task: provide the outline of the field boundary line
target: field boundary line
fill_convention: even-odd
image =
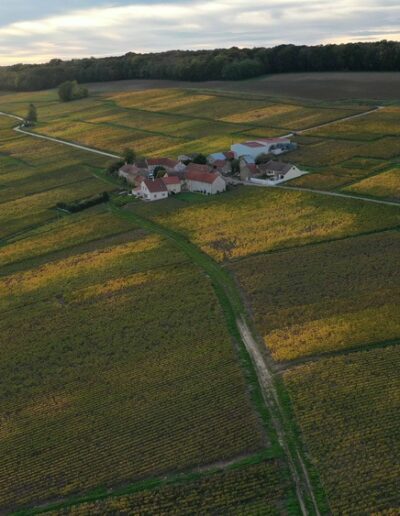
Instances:
[[[384,108],[386,106],[377,106],[373,108],[363,112],[339,118],[332,121],[321,124],[293,132],[284,136],[285,137],[295,136],[296,134],[300,135],[310,131],[315,130],[335,124],[341,122],[354,119],[363,117],[378,111]]]
[[[377,349],[382,349],[395,346],[400,345],[400,337],[398,338],[378,342],[362,344],[347,348],[324,352],[319,353],[281,362],[277,362],[275,365],[275,370],[280,373],[296,367],[298,367],[311,362],[317,362],[320,360],[332,358],[339,356],[352,355],[350,354],[366,352]]]
[[[170,473],[162,476],[146,478],[130,484],[126,483],[117,487],[108,489],[102,492],[94,492],[79,496],[77,495],[70,498],[60,499],[43,503],[34,507],[29,508],[25,508],[11,512],[15,516],[28,516],[45,513],[95,502],[125,496],[168,486],[186,484],[203,478],[209,475],[217,474],[239,466],[239,465],[256,464],[268,459],[263,452],[250,454],[243,454],[234,458],[216,462],[202,466],[195,467],[179,473]]]
[[[400,202],[384,200],[370,197],[360,196],[352,194],[347,194],[340,192],[334,191],[330,191],[293,186],[273,185],[264,185],[253,183],[248,181],[243,183],[244,185],[249,186],[254,186],[260,188],[264,188],[279,189],[283,190],[305,192],[319,195],[323,195],[328,196],[361,201],[384,205],[400,207]]]
[[[383,233],[398,232],[400,229],[400,225],[396,225],[377,229],[346,236],[315,241],[288,247],[284,247],[263,251],[256,252],[248,255],[242,256],[228,260],[222,263],[221,267],[227,268],[241,262],[262,256],[266,256],[288,252],[292,252],[296,250],[302,250],[308,248],[316,247],[321,245],[344,241],[351,239],[367,237],[367,236],[378,235]]]

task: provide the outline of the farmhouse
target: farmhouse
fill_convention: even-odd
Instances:
[[[138,167],[137,165],[133,164],[125,164],[119,169],[118,174],[119,177],[124,179],[130,184],[135,185],[137,176],[146,176],[147,178],[147,171]]]
[[[212,195],[226,191],[226,183],[220,174],[216,172],[209,172],[208,167],[205,165],[190,164],[186,170],[185,176],[187,189],[191,192],[199,192]]]
[[[248,162],[245,158],[241,158],[239,162],[240,172],[240,179],[243,181],[249,180],[252,176],[257,175],[258,171],[259,173],[257,166],[254,164],[256,163]]]
[[[211,167],[213,170],[218,172],[222,174],[228,174],[231,172],[232,168],[231,163],[229,160],[224,159],[220,159],[212,162]]]
[[[269,179],[276,182],[282,181],[286,181],[300,176],[304,174],[304,172],[300,170],[294,165],[289,163],[285,163],[280,161],[272,161],[272,160],[267,163],[259,166],[259,170]]]
[[[225,152],[218,152],[211,154],[207,157],[207,162],[211,164],[212,164],[216,161],[221,160],[229,160],[234,159],[234,153],[231,151],[227,151]]]
[[[155,201],[167,198],[168,196],[168,191],[167,187],[164,182],[160,179],[155,179],[153,180],[149,179],[145,179],[141,184],[140,190],[140,194],[143,199],[150,201]]]
[[[295,147],[288,138],[262,138],[242,143],[234,144],[230,147],[236,158],[243,156],[249,156],[255,159],[261,154],[279,154],[288,151]]]
[[[181,192],[181,182],[178,176],[165,176],[161,178],[161,180],[167,188],[169,194],[177,194]]]
[[[180,171],[185,170],[185,165],[179,161],[168,158],[147,158],[147,167],[150,173],[153,173],[156,168],[160,167],[164,168],[167,172]]]

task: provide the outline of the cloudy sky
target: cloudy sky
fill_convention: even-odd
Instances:
[[[271,46],[282,43],[311,44],[332,42],[367,41],[383,39],[400,40],[400,0],[284,0],[216,0],[212,1],[186,0],[107,0],[9,0],[0,2],[0,64],[11,64],[21,62],[43,62],[55,57],[66,58],[88,56],[118,55],[131,51],[137,52],[158,51],[169,49],[193,49],[238,46]]]

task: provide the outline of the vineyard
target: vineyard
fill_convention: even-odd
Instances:
[[[48,512],[49,516],[64,515],[75,516],[113,514],[147,515],[162,514],[174,515],[201,514],[272,515],[277,516],[286,511],[294,515],[299,513],[296,505],[288,505],[288,495],[291,489],[290,485],[282,474],[279,463],[275,460],[211,475],[186,483],[167,485],[154,490],[146,490],[132,494],[108,499],[103,502],[85,503],[65,509]]]
[[[399,276],[399,208],[297,191],[248,187],[232,188],[218,197],[186,193],[158,203],[107,203],[69,216],[55,209],[57,203],[73,203],[115,188],[103,175],[108,160],[91,153],[14,133],[16,121],[0,117],[0,513],[46,511],[50,514],[246,514],[296,515],[300,513],[284,445],[303,459],[323,514],[325,493],[333,514],[397,514],[399,505],[397,450],[399,439],[398,402]],[[131,145],[140,154],[177,156],[184,153],[225,150],[234,142],[257,137],[276,136],[330,122],[336,123],[293,136],[300,146],[286,158],[311,172],[293,181],[295,185],[391,199],[399,198],[400,135],[397,106],[388,106],[359,119],[338,120],[369,109],[360,102],[317,103],[251,95],[174,88],[144,91],[96,93],[79,101],[60,104],[55,91],[0,95],[0,110],[25,116],[29,102],[35,102],[40,120],[34,131],[118,154]],[[268,413],[231,313],[236,310],[243,315],[268,356],[266,372],[275,378],[283,415]],[[267,397],[275,392],[273,380],[265,387]]]
[[[1,422],[0,459],[0,511],[40,503],[77,493],[84,493],[100,486],[110,486],[230,459],[255,452],[265,447],[267,441],[246,392],[246,384],[219,306],[209,282],[175,250],[157,237],[146,237],[99,250],[77,255],[3,277],[0,281],[2,319],[0,323],[3,344],[0,377]]]
[[[400,199],[400,169],[398,165],[397,167],[365,179],[352,185],[345,190],[348,191],[365,195],[365,194],[378,197],[383,197],[396,199]]]
[[[15,234],[58,218],[54,208],[57,202],[66,202],[90,196],[108,189],[110,185],[102,184],[93,176],[93,172],[105,161],[96,156],[49,142],[45,142],[34,139],[27,140],[25,136],[15,134],[8,125],[0,143],[0,238],[12,238]]]
[[[204,203],[189,205],[181,203],[177,210],[178,201],[164,203],[153,216],[158,222],[185,234],[206,252],[218,261],[231,260],[257,253],[291,247],[398,226],[400,222],[399,210],[395,207],[374,205],[355,201],[321,197],[313,194],[247,187],[210,199]],[[134,205],[132,210],[152,216],[151,210],[145,205]]]
[[[284,361],[311,355],[387,341],[400,337],[400,321],[398,315],[398,307],[400,303],[398,265],[400,258],[400,234],[396,231],[341,240],[333,242],[251,257],[238,261],[230,266],[244,291],[259,331],[275,360]]]
[[[75,253],[77,246],[96,241],[100,246],[105,237],[124,233],[135,229],[131,222],[115,218],[101,206],[72,217],[65,217],[41,226],[31,231],[28,235],[16,237],[8,242],[7,246],[0,247],[0,267],[10,266],[19,262],[28,261],[31,266],[33,258],[44,256],[44,260],[48,260],[50,255],[71,248]]]
[[[400,379],[398,368],[400,357],[400,346],[395,346],[366,352],[360,352],[317,361],[288,371],[284,377],[305,442],[312,461],[320,471],[333,513],[359,515],[375,513],[398,515],[400,504],[400,492],[399,488],[400,466],[398,461],[400,437],[399,401]]]

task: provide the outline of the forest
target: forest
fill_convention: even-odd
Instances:
[[[268,74],[291,72],[335,71],[400,71],[400,42],[382,40],[381,42],[363,43],[332,44],[313,46],[280,45],[272,48],[238,48],[191,51],[176,50],[158,53],[141,54],[129,52],[123,56],[114,57],[74,59],[67,61],[55,59],[43,64],[17,64],[0,68],[0,90],[23,91],[39,90],[53,88],[67,80],[76,80],[80,83],[101,82],[128,79],[166,79],[188,81],[229,80],[242,80]]]

